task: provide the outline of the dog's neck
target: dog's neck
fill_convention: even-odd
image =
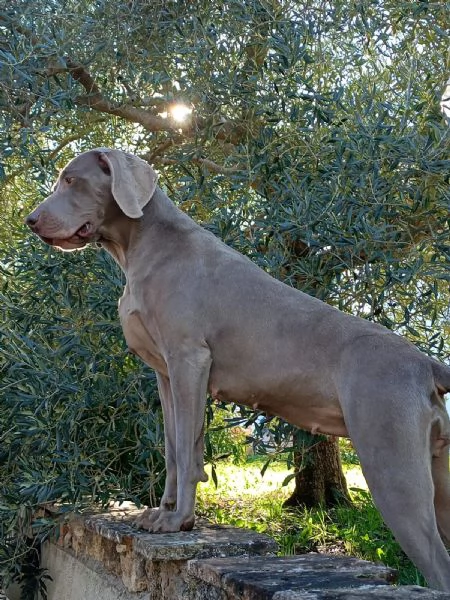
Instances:
[[[137,227],[138,220],[131,219],[127,217],[121,211],[117,210],[112,218],[107,218],[99,230],[101,236],[99,242],[103,248],[108,251],[125,273],[128,264],[127,255],[130,244],[134,236],[134,232]]]
[[[153,242],[152,232],[158,227],[177,231],[177,235],[181,235],[185,232],[199,227],[194,221],[180,210],[176,206],[161,189],[157,188],[153,196],[143,209],[143,216],[138,219],[132,219],[123,214],[120,210],[115,210],[113,215],[107,218],[102,226],[100,243],[112,256],[126,275],[129,261],[128,257],[132,254],[139,251],[140,247],[145,245],[146,254]],[[162,249],[158,243],[158,250]]]

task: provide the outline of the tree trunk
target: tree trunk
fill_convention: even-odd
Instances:
[[[295,479],[295,488],[292,494],[284,503],[284,507],[301,506],[312,508],[320,506],[328,508],[341,504],[351,504],[351,500],[349,495],[345,478],[342,468],[338,443],[335,437],[314,436],[302,431],[299,436],[301,440],[301,449],[294,453],[294,460],[296,472]]]

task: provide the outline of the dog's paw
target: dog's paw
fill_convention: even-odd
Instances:
[[[172,533],[182,531],[191,531],[195,523],[195,516],[193,515],[188,516],[180,514],[176,511],[163,511],[157,510],[149,516],[141,515],[145,518],[141,520],[141,525],[139,526],[150,532],[157,533]]]
[[[161,509],[157,508],[146,508],[133,522],[133,526],[139,529],[151,530],[151,525],[157,520],[161,513]]]

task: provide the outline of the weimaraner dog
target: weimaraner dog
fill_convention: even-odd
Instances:
[[[157,173],[140,158],[114,149],[100,148],[77,155],[62,171],[51,195],[26,218],[27,225],[46,243],[64,250],[80,249],[90,242],[101,243],[123,269],[127,281],[118,309],[128,347],[156,371],[165,422],[165,456],[167,472],[165,489],[159,508],[145,510],[137,525],[152,532],[174,532],[193,528],[196,484],[206,479],[203,463],[203,427],[206,396],[239,403],[280,417],[308,431],[351,437],[360,458],[362,469],[376,504],[406,553],[425,576],[431,586],[450,591],[450,559],[444,544],[450,540],[450,494],[448,446],[450,442],[450,424],[444,404],[444,394],[450,390],[450,368],[419,352],[410,342],[378,325],[344,313],[278,281],[204,229],[176,207],[157,185]]]

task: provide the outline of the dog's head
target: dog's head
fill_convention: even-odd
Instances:
[[[69,162],[62,170],[52,192],[25,220],[26,224],[46,243],[64,250],[74,250],[82,248],[91,242],[101,241],[104,228],[120,215],[132,219],[139,219],[143,214],[143,209],[155,192],[157,179],[156,173],[146,162],[135,156],[118,150],[103,148],[98,148],[81,154]]]

